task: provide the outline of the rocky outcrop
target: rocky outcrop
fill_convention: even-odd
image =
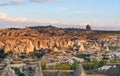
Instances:
[[[6,51],[4,52],[12,51],[16,53],[29,53],[33,52],[42,48],[45,49],[49,49],[57,52],[66,51],[74,50],[82,52],[86,51],[90,53],[93,53],[97,51],[97,52],[102,51],[116,51],[120,50],[120,38],[118,37],[113,37],[109,38],[108,35],[97,34],[97,31],[92,31],[90,25],[88,25],[86,26],[86,30],[82,29],[74,28],[57,28],[53,26],[49,25],[51,26],[44,26],[28,27],[21,29],[13,28],[5,29],[1,29],[0,32],[0,49],[4,49]],[[101,36],[105,36],[103,37],[101,39]]]
[[[39,60],[39,62],[35,68],[35,71],[34,76],[43,76],[43,73],[41,67],[41,62]]]
[[[6,67],[3,72],[1,76],[16,76],[15,72],[9,65],[7,66]]]
[[[87,76],[81,64],[80,63],[74,72],[74,76]]]
[[[36,51],[34,50],[38,50],[42,48],[45,49],[50,49],[57,52],[65,51],[76,50],[82,52],[86,51],[92,53],[96,52],[96,51],[100,52],[98,51],[119,51],[120,49],[120,38],[108,38],[93,40],[85,40],[77,39],[73,40],[69,39],[62,39],[61,37],[57,38],[55,37],[51,37],[47,39],[41,39],[33,37],[34,38],[30,37],[32,38],[16,38],[4,40],[5,41],[0,40],[0,49],[4,49],[6,51],[4,52],[12,51],[16,53],[30,53]]]
[[[77,70],[43,70],[41,69],[41,65],[40,61],[36,64],[31,64],[33,65],[25,64],[25,65],[18,63],[20,64],[8,64],[4,69],[1,76],[86,76],[86,74],[81,64],[79,64],[79,66],[75,69]]]
[[[106,65],[105,65],[97,69],[92,70],[87,72],[88,73],[87,76],[100,76],[98,75],[103,76],[120,76],[120,64],[115,65],[117,64],[108,64]]]

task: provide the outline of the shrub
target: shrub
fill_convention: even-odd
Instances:
[[[70,70],[75,70],[75,69],[78,65],[80,63],[75,63],[71,65],[70,66]]]
[[[89,70],[96,69],[103,66],[107,64],[107,61],[103,60],[99,61],[93,61],[93,63],[91,64],[84,64],[83,66],[85,70]]]
[[[18,76],[25,76],[25,74],[19,73]]]
[[[69,70],[69,66],[67,64],[63,64],[60,66],[60,70]]]
[[[46,62],[42,62],[41,64],[42,70],[46,70]]]

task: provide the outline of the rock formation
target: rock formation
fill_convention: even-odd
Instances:
[[[89,25],[90,24],[86,25],[86,30],[89,31],[91,30],[91,26]]]
[[[81,64],[80,63],[74,72],[74,76],[87,76]]]
[[[39,60],[39,62],[35,68],[35,71],[34,76],[43,76],[43,73],[41,67],[41,62]]]
[[[8,65],[7,65],[4,70],[1,76],[16,76],[15,71]]]
[[[12,51],[16,53],[30,53],[36,51],[34,50],[38,50],[42,48],[47,49],[51,49],[51,50],[59,52],[64,51],[70,51],[72,48],[72,50],[77,49],[81,52],[84,51],[92,52],[99,51],[116,51],[120,50],[120,39],[118,38],[115,39],[113,38],[98,39],[95,41],[96,40],[91,41],[87,40],[82,41],[84,40],[73,40],[71,41],[70,39],[52,38],[42,40],[38,38],[15,38],[11,40],[10,39],[3,41],[0,40],[0,49],[4,49],[6,51],[4,52]]]
[[[92,33],[90,35],[91,29],[90,25],[87,25],[86,28],[86,30],[70,28],[66,29],[58,28],[52,26],[48,26],[44,27],[45,26],[33,27],[28,27],[24,29],[17,29],[13,28],[9,29],[4,29],[0,30],[0,49],[4,49],[6,51],[4,52],[12,51],[16,53],[30,53],[36,51],[34,50],[39,50],[43,48],[44,49],[49,49],[53,51],[59,52],[64,51],[77,50],[81,52],[87,51],[88,52],[93,53],[97,51],[113,51],[120,50],[120,38],[118,37],[113,37],[109,38],[108,36],[100,37],[104,35],[97,36],[99,37],[95,36],[98,34]],[[62,34],[61,32],[62,30]]]

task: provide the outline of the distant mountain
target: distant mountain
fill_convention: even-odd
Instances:
[[[51,25],[47,25],[49,26],[38,26],[26,27],[26,29],[37,29],[35,30],[44,29],[57,29],[57,28]]]
[[[13,28],[1,29],[0,32],[0,36],[3,37],[16,37],[27,36],[25,37],[32,36],[41,36],[39,35],[48,36],[72,36],[72,37],[74,36],[81,37],[79,38],[84,37],[91,38],[86,36],[91,36],[92,34],[92,37],[97,36],[99,36],[99,33],[101,37],[101,34],[112,34],[116,35],[120,34],[120,31],[112,31],[98,30],[92,30],[91,26],[90,25],[86,25],[86,28],[85,29],[77,28],[60,28],[50,25],[47,26],[35,26],[23,28],[22,29],[20,28]]]

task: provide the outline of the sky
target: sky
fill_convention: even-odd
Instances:
[[[30,26],[35,26],[44,25],[42,26],[49,25],[53,25],[59,27],[74,27],[85,28],[85,27],[88,23],[93,29],[104,30],[120,30],[120,0],[0,0],[0,28],[5,28],[16,27],[18,28]]]

